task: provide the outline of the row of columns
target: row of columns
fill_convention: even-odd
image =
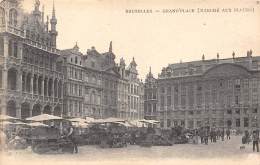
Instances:
[[[32,94],[40,95],[49,97],[50,96],[56,97],[58,98],[62,98],[63,94],[63,84],[61,80],[54,79],[37,75],[34,75],[30,73],[23,73],[22,76],[22,90],[28,92],[29,92]]]

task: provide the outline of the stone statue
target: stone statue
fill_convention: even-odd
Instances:
[[[38,11],[39,11],[40,1],[41,0],[35,0],[35,10]]]

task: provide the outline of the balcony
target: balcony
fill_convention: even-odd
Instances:
[[[27,38],[24,40],[24,44],[25,42],[26,44],[31,46],[34,47],[35,47],[44,51],[46,51],[50,53],[54,53],[59,55],[60,53],[60,51],[58,49],[50,47],[48,47],[37,42]]]
[[[0,32],[7,32],[20,37],[24,38],[24,31],[16,27],[10,26],[10,25],[6,27],[5,25],[1,26],[0,27]]]

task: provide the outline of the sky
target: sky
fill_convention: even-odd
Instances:
[[[205,54],[205,59],[215,59],[218,52],[221,58],[231,58],[233,50],[237,56],[246,56],[246,51],[252,49],[253,51],[253,56],[260,55],[260,2],[258,5],[257,0],[226,0],[225,2],[220,0],[168,0],[127,0],[54,0],[58,22],[57,26],[58,34],[57,44],[59,49],[65,49],[72,48],[77,42],[81,52],[85,54],[87,50],[93,46],[100,52],[108,52],[109,42],[113,41],[113,50],[116,55],[117,63],[122,56],[128,65],[134,56],[137,66],[140,78],[144,79],[149,70],[150,65],[155,78],[160,73],[161,69],[173,63],[186,62],[197,60],[201,60],[203,54]],[[195,13],[169,13],[155,12],[155,10],[172,9],[195,9]],[[41,6],[45,5],[45,14],[51,15],[53,0],[41,0]],[[24,0],[23,5],[24,9],[28,12],[33,10],[34,0]],[[153,10],[153,13],[125,13],[126,9],[146,9]],[[234,8],[248,8],[251,12],[234,12]],[[197,12],[198,8],[210,10],[211,12]],[[221,10],[224,9],[232,9],[232,12],[225,12]],[[220,12],[212,12],[218,8]]]

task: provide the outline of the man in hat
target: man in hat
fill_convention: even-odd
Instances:
[[[77,144],[74,133],[74,130],[71,124],[68,129],[68,135],[67,135],[69,139],[70,139],[73,144],[74,149],[72,150],[75,151],[75,153],[78,153],[78,149]]]
[[[255,130],[255,132],[254,130],[252,135],[253,145],[253,151],[254,153],[256,147],[258,153],[259,151],[259,132]]]

